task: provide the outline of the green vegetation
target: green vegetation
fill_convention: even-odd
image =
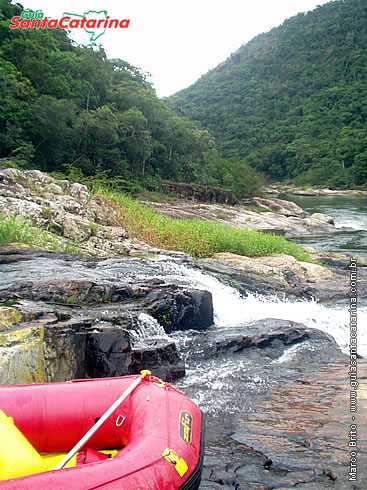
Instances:
[[[298,184],[341,186],[367,185],[367,5],[365,0],[335,0],[305,14],[301,13],[285,21],[283,25],[255,38],[194,84],[169,99],[170,103],[179,113],[198,121],[215,136],[221,155],[228,159],[235,158],[244,160],[255,169],[277,180],[293,180]]]
[[[94,222],[90,222],[88,225],[92,235],[95,236],[96,236],[99,227],[98,224]]]
[[[35,226],[33,226],[21,218],[13,216],[7,217],[2,213],[0,213],[0,244],[13,243],[18,242],[33,246],[44,248],[50,250],[71,253],[78,253],[79,249],[77,243],[71,243],[64,240],[47,231]]]
[[[137,192],[143,189],[156,190],[162,180],[231,186],[235,183],[241,195],[252,195],[257,190],[249,185],[247,176],[232,178],[230,169],[217,178],[216,173],[218,154],[213,137],[196,123],[178,115],[165,101],[159,99],[143,71],[120,59],[108,59],[102,48],[94,45],[77,46],[68,38],[65,29],[9,29],[10,17],[21,14],[21,4],[11,4],[9,0],[0,0],[0,166],[11,166],[28,169],[35,168],[79,181],[103,175],[105,180],[114,181],[123,192]]]
[[[236,228],[223,224],[197,219],[173,219],[161,214],[123,194],[111,191],[99,190],[103,197],[113,201],[119,208],[120,225],[126,229],[131,237],[136,237],[152,245],[166,249],[181,251],[197,257],[209,257],[219,252],[229,252],[250,257],[268,255],[275,253],[283,253],[291,255],[299,260],[310,261],[309,255],[300,247],[282,237]]]

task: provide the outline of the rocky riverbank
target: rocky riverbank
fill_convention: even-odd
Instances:
[[[313,236],[337,232],[333,218],[321,213],[308,213],[294,203],[276,198],[268,199],[256,197],[239,202],[235,205],[199,202],[193,200],[181,199],[177,201],[161,202],[144,202],[149,206],[162,213],[173,218],[183,218],[188,219],[199,218],[233,226],[268,233],[272,233],[290,238],[313,235]]]
[[[102,256],[115,255],[130,255],[154,253],[159,251],[139,240],[129,237],[126,231],[121,227],[117,208],[109,201],[100,196],[93,196],[88,190],[86,186],[78,183],[71,183],[65,180],[57,180],[48,175],[37,170],[27,171],[21,171],[14,169],[0,170],[0,211],[7,217],[15,215],[31,223],[56,234],[60,242],[65,244],[77,242],[81,252],[85,254]]]
[[[72,184],[65,180],[57,180],[37,170],[29,171],[21,171],[14,169],[0,170],[0,209],[6,216],[17,215],[38,226],[50,230],[66,240],[78,241],[82,253],[102,255],[158,253],[159,250],[129,236],[127,232],[121,227],[118,210],[112,203],[101,196],[93,196],[85,186],[77,183]],[[330,216],[319,213],[309,214],[292,202],[276,199],[253,198],[241,202],[231,201],[230,197],[221,194],[217,197],[222,203],[213,203],[197,202],[194,195],[189,199],[181,199],[171,202],[161,203],[147,202],[148,205],[168,216],[179,218],[199,218],[264,232],[283,235],[287,238],[337,232]]]
[[[323,188],[319,188],[315,187],[311,188],[304,188],[298,187],[294,185],[288,184],[278,184],[269,185],[265,190],[266,194],[274,196],[277,196],[281,194],[285,194],[299,196],[305,196],[336,197],[367,197],[367,190],[359,189],[353,189],[348,190]]]

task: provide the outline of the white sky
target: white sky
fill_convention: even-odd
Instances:
[[[46,17],[61,18],[63,12],[71,12],[81,14],[90,10],[106,10],[110,18],[131,19],[128,29],[108,29],[96,42],[102,44],[109,58],[121,58],[151,74],[150,80],[153,84],[159,97],[168,96],[192,84],[201,76],[224,60],[232,53],[259,33],[266,32],[279,25],[286,19],[300,12],[305,12],[327,2],[327,0],[140,0],[64,0],[56,2],[48,0],[17,0],[26,8],[43,10]],[[90,39],[83,29],[74,29],[74,40],[87,44]]]

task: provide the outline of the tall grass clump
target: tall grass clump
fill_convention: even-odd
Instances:
[[[192,256],[204,258],[209,257],[219,252],[229,252],[240,255],[252,257],[283,253],[294,256],[297,260],[310,261],[310,257],[306,251],[294,243],[290,242],[283,237],[240,228],[235,228],[228,225],[197,219],[173,219],[155,211],[147,206],[141,204],[129,197],[117,192],[98,189],[97,193],[111,200],[118,205],[120,224],[128,231],[129,235],[145,241],[151,245],[163,248],[185,252]]]
[[[14,216],[6,217],[4,213],[0,213],[0,244],[13,243],[18,242],[33,246],[44,248],[49,250],[72,253],[78,253],[79,249],[78,244],[67,242],[56,236],[48,231],[32,225],[21,218]]]

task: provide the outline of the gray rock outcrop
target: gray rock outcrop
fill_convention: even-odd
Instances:
[[[319,213],[309,214],[292,202],[274,198],[266,199],[255,197],[238,203],[232,206],[225,204],[202,202],[184,199],[176,202],[144,202],[155,210],[174,218],[182,218],[189,219],[198,218],[217,222],[235,227],[245,228],[266,233],[272,233],[290,238],[304,236],[314,236],[337,232],[334,222],[332,217]]]
[[[58,381],[74,378],[119,376],[138,372],[143,369],[149,369],[164,380],[170,381],[185,375],[185,366],[176,349],[176,345],[168,337],[155,339],[137,347],[134,342],[139,334],[142,312],[158,322],[166,332],[191,328],[204,329],[213,324],[213,308],[211,294],[206,291],[187,289],[165,283],[158,278],[134,283],[130,285],[108,284],[85,280],[19,281],[0,291],[0,301],[13,303],[13,306],[0,306],[0,384],[15,384],[31,382]]]
[[[85,185],[77,183],[71,183],[66,180],[58,180],[38,170],[22,171],[10,168],[0,171],[0,211],[7,217],[15,215],[33,224],[57,234],[60,238],[61,243],[77,242],[82,252],[91,254],[106,255],[116,254],[125,255],[133,255],[139,253],[154,253],[158,250],[138,240],[129,237],[127,232],[121,225],[121,218],[118,207],[102,196],[91,194]]]

